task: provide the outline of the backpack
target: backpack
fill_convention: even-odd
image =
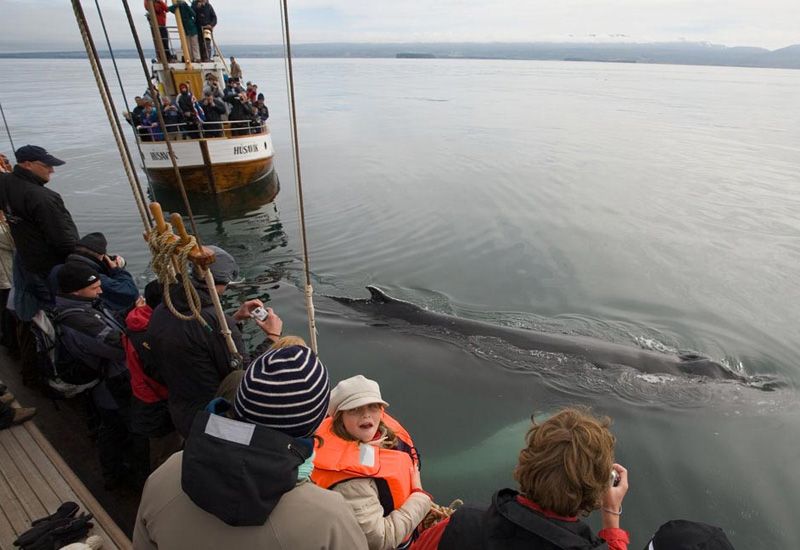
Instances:
[[[100,377],[97,371],[72,358],[60,342],[61,330],[52,315],[39,310],[32,320],[31,331],[34,337],[36,348],[36,369],[45,383],[51,397],[58,399],[65,399],[74,397],[87,390],[92,388],[100,382]],[[83,311],[78,308],[68,308],[61,313],[62,315]]]

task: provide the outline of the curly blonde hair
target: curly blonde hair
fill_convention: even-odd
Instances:
[[[519,484],[522,494],[544,508],[562,516],[585,515],[600,507],[602,495],[608,490],[614,457],[615,438],[608,429],[611,423],[609,417],[594,417],[588,409],[566,408],[541,424],[533,423],[526,436],[527,447],[521,450],[514,477]]]

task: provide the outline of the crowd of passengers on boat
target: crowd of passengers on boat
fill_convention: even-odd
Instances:
[[[3,214],[2,235],[2,344],[19,357],[24,383],[56,399],[83,400],[89,412],[88,421],[96,434],[95,451],[108,489],[142,492],[132,540],[134,549],[177,548],[482,549],[529,548],[546,549],[589,548],[628,549],[629,535],[621,526],[622,503],[629,487],[628,469],[615,462],[610,419],[581,408],[569,407],[542,421],[534,421],[520,440],[513,476],[517,486],[496,491],[488,508],[438,503],[423,487],[425,450],[414,444],[410,427],[391,414],[378,382],[361,375],[332,381],[322,360],[300,337],[285,334],[282,318],[258,299],[246,300],[224,318],[242,358],[234,357],[226,343],[211,291],[199,267],[165,290],[157,279],[139,290],[122,257],[114,253],[100,227],[84,227],[80,233],[60,195],[47,186],[56,168],[66,163],[39,146],[25,145],[15,151],[16,165],[0,174],[0,208]],[[720,528],[692,521],[674,520],[660,526],[646,548],[733,548]],[[222,294],[241,278],[236,257],[219,247],[207,247],[216,259],[209,267],[215,293]],[[10,404],[14,398],[7,393],[0,403],[0,428],[30,421],[36,410]],[[264,342],[248,351],[242,338],[243,323],[253,323],[263,334]],[[583,519],[593,512],[599,515],[602,529],[596,533]],[[198,320],[184,320],[196,309]]]

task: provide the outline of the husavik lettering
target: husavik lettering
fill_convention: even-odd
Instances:
[[[151,160],[156,161],[168,161],[170,160],[168,152],[154,151],[150,151]]]
[[[251,144],[249,145],[242,145],[234,147],[234,155],[244,155],[250,153],[255,153],[259,151],[258,144]]]

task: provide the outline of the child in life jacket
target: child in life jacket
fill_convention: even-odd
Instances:
[[[432,502],[430,495],[422,490],[418,457],[408,432],[383,409],[389,405],[381,397],[379,385],[363,376],[358,375],[342,381],[331,391],[328,416],[316,432],[320,439],[315,450],[314,467],[311,477],[317,485],[340,493],[351,506],[368,542],[370,550],[385,550],[408,547],[414,531],[430,510]]]

